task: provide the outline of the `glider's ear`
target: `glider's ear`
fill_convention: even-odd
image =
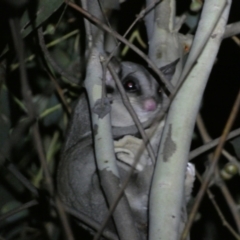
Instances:
[[[177,64],[178,64],[179,60],[179,57],[177,60],[173,61],[173,62],[166,65],[160,68],[160,69],[166,78],[167,80],[171,81],[172,78],[175,72]]]

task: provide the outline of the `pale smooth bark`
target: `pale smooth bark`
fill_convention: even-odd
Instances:
[[[205,1],[198,29],[194,39],[193,45],[183,72],[181,79],[190,71],[186,79],[171,105],[164,129],[158,156],[150,197],[150,240],[164,239],[165,240],[177,240],[180,234],[181,210],[184,203],[184,185],[186,169],[188,158],[189,150],[196,118],[204,90],[213,65],[218,51],[225,28],[230,6],[232,1],[220,0]],[[196,64],[192,67],[195,62]]]

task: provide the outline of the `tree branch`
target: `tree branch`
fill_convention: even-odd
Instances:
[[[179,239],[179,226],[181,217],[181,210],[184,200],[184,182],[189,150],[196,118],[200,104],[203,92],[221,42],[222,35],[224,31],[230,5],[230,1],[226,8],[226,1],[213,0],[205,2],[200,23],[186,64],[185,70],[182,74],[181,80],[188,74],[187,78],[178,92],[170,107],[165,127],[163,133],[156,166],[154,174],[152,187],[150,195],[150,240],[161,239]],[[197,64],[192,68],[194,62],[200,54]],[[219,19],[223,11],[225,9],[223,16]],[[210,38],[210,35],[215,37]]]
[[[114,150],[110,116],[106,109],[110,103],[105,105],[105,96],[101,93],[104,93],[102,78],[103,75],[102,68],[100,61],[100,55],[104,53],[103,44],[103,31],[91,24],[91,32],[87,32],[87,36],[93,36],[93,41],[92,46],[89,50],[89,56],[86,75],[85,84],[91,109],[92,129],[96,129],[94,136],[94,144],[96,160],[102,186],[109,204],[110,205],[114,202],[116,194],[120,188],[120,180]],[[130,239],[134,240],[138,239],[137,231],[134,226],[134,222],[129,204],[125,195],[120,201],[113,215],[114,220],[120,239]],[[101,11],[98,5],[94,0],[87,2],[87,10],[102,20],[103,18]],[[101,107],[102,112],[106,111],[106,114],[102,118],[98,113],[93,110],[96,107]],[[98,239],[101,235],[99,230],[93,239]],[[81,8],[82,13],[90,14]],[[81,9],[78,6],[73,4],[77,9]],[[101,25],[102,25],[102,21],[98,20]],[[68,4],[72,7],[72,2]],[[91,14],[91,18],[94,18]]]

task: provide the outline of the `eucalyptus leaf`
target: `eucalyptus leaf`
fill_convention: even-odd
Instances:
[[[232,144],[232,145],[238,158],[240,158],[240,137],[238,137],[234,139],[229,142]]]
[[[48,107],[46,108],[50,110],[52,107],[53,111],[49,111],[49,115],[48,113],[43,119],[43,123],[46,127],[50,126],[54,124],[58,124],[63,113],[63,110],[60,103],[58,98],[57,98],[55,94],[53,94],[49,99],[47,106]]]
[[[36,1],[31,1],[31,3],[28,8],[24,13],[21,19],[21,33],[23,38],[25,37],[34,30],[34,29],[38,27],[45,21],[62,5],[64,1],[62,0],[53,0],[49,1],[47,0],[43,0],[39,1],[35,0]]]
[[[1,88],[0,91],[0,146],[4,146],[3,145],[8,137],[11,125],[10,118],[10,110],[9,95],[8,90],[7,92],[6,88]]]

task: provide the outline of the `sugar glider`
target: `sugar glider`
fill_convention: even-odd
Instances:
[[[86,94],[82,94],[75,108],[70,124],[59,166],[57,179],[59,195],[64,203],[87,215],[96,221],[101,223],[106,215],[108,209],[105,197],[101,187],[96,164],[93,145],[93,140],[89,108]],[[158,83],[149,72],[141,65],[131,62],[120,62],[114,64],[129,99],[140,121],[148,134],[149,128],[165,102],[166,98]],[[121,179],[124,179],[131,167],[138,150],[142,142],[134,122],[124,105],[120,94],[114,81],[109,73],[107,73],[106,88],[107,95],[110,99],[112,108],[111,113],[111,117],[115,151]],[[141,234],[141,239],[147,239],[148,219],[148,204],[150,185],[153,173],[154,167],[146,151],[144,151],[134,172],[128,186],[125,191],[126,195],[135,218],[137,228]],[[165,123],[161,123],[151,141],[155,154],[157,154],[162,128]],[[167,79],[171,79],[175,71],[176,61],[161,68],[161,69]],[[192,165],[190,169],[190,176],[186,178],[186,195],[188,195],[194,180],[194,173]],[[108,229],[115,231],[113,223],[109,223]]]

